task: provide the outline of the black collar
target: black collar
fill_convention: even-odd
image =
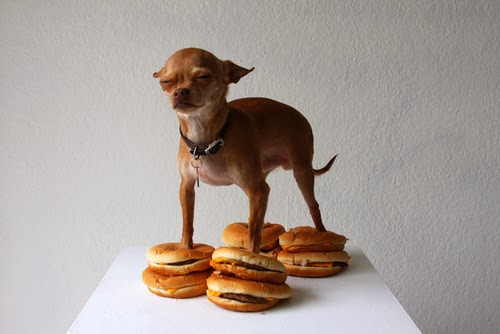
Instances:
[[[189,148],[190,152],[193,156],[210,155],[214,155],[223,147],[224,143],[224,136],[227,130],[229,122],[226,118],[226,121],[220,132],[218,139],[207,145],[197,145],[188,139],[182,132],[181,128],[179,126],[180,135],[184,142]]]

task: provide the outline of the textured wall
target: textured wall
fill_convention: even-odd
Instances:
[[[500,327],[499,239],[500,235],[500,57],[500,5],[498,1],[159,1],[5,1],[0,2],[0,293],[0,333],[65,333],[120,250],[131,245],[147,245],[180,239],[179,178],[176,165],[177,121],[152,75],[173,51],[186,46],[197,46],[256,70],[231,89],[230,97],[267,96],[294,105],[306,115],[315,130],[316,148],[315,165],[322,166],[334,153],[341,153],[334,169],[317,180],[316,189],[328,228],[348,236],[351,242],[361,246],[414,321],[425,333],[492,333]],[[248,217],[245,195],[235,187],[214,188],[202,184],[197,196],[196,241],[220,245],[220,233],[225,224]],[[310,223],[302,199],[290,173],[276,172],[268,178],[272,188],[267,219],[290,227]]]

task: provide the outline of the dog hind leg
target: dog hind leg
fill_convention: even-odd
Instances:
[[[316,200],[314,192],[314,172],[311,163],[308,163],[305,167],[303,164],[299,164],[295,163],[293,166],[293,172],[295,179],[304,198],[307,205],[314,224],[317,230],[321,232],[327,231],[323,223],[318,203]]]

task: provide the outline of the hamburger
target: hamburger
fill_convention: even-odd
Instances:
[[[284,251],[280,252],[277,259],[285,266],[287,275],[305,277],[326,277],[335,275],[340,272],[342,268],[347,267],[350,257],[347,252],[343,251],[319,252],[301,252],[295,253]]]
[[[279,236],[285,232],[285,228],[281,225],[267,222],[263,225],[261,237],[262,237],[261,245],[259,249],[260,254],[276,258],[281,249],[279,242]],[[226,246],[248,249],[249,234],[248,223],[238,222],[228,225],[224,230],[222,236],[222,240]]]
[[[211,274],[213,270],[207,270],[199,272],[194,272],[186,275],[166,276],[161,275],[155,272],[150,268],[146,268],[143,272],[142,277],[143,281],[151,292],[159,296],[173,298],[189,298],[205,294],[207,287],[206,281]]]
[[[203,244],[193,244],[193,249],[180,249],[180,243],[164,243],[154,246],[148,250],[146,255],[149,268],[158,274],[166,276],[179,275],[183,275],[195,272],[206,270],[210,268],[210,261],[214,248],[211,246]]]
[[[302,226],[293,228],[279,236],[279,243],[283,250],[291,253],[304,252],[326,252],[343,250],[348,239],[344,236],[329,231],[323,232],[318,232],[317,229],[309,226]]]
[[[213,271],[210,265],[210,261],[214,248],[204,244],[193,244],[193,249],[181,249],[179,243],[163,243],[150,248],[146,254],[148,262],[148,267],[143,271],[142,276],[143,281],[151,292],[159,296],[173,298],[189,298],[205,294],[207,288],[206,281]]]
[[[256,312],[268,309],[276,305],[280,300],[289,298],[291,295],[291,289],[286,283],[276,284],[246,280],[235,277],[226,276],[218,273],[214,273],[208,278],[207,283],[208,288],[207,293],[208,299],[213,303],[224,308],[236,311],[245,312]]]
[[[291,294],[291,289],[285,282],[287,277],[284,265],[275,259],[267,256],[250,252],[244,249],[232,247],[220,247],[213,252],[211,266],[216,270],[207,281],[207,298],[215,304],[224,308],[236,311],[247,312],[254,312],[268,309],[278,304],[280,300],[289,298]]]
[[[267,256],[250,252],[244,249],[229,247],[219,247],[213,252],[210,264],[214,269],[227,276],[232,276],[240,279],[271,283],[276,284],[280,284],[285,282],[287,277],[284,265],[275,259]]]

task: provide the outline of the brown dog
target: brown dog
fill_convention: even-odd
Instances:
[[[279,165],[287,170],[291,169],[308,206],[315,226],[320,231],[325,231],[320,212],[314,193],[314,176],[319,175],[329,170],[335,159],[335,156],[320,170],[312,169],[313,147],[313,135],[309,123],[298,111],[287,105],[266,98],[244,98],[227,103],[226,98],[229,84],[237,82],[254,69],[243,68],[229,61],[222,61],[207,51],[190,47],[176,52],[167,61],[164,67],[152,76],[159,78],[162,89],[169,96],[170,104],[177,114],[180,125],[181,138],[178,156],[178,162],[181,175],[180,198],[183,215],[182,247],[191,248],[193,243],[193,223],[195,196],[195,186],[200,180],[211,185],[226,185],[235,184],[245,191],[249,199],[250,208],[249,223],[249,251],[258,252],[270,188],[266,182],[267,175]]]

